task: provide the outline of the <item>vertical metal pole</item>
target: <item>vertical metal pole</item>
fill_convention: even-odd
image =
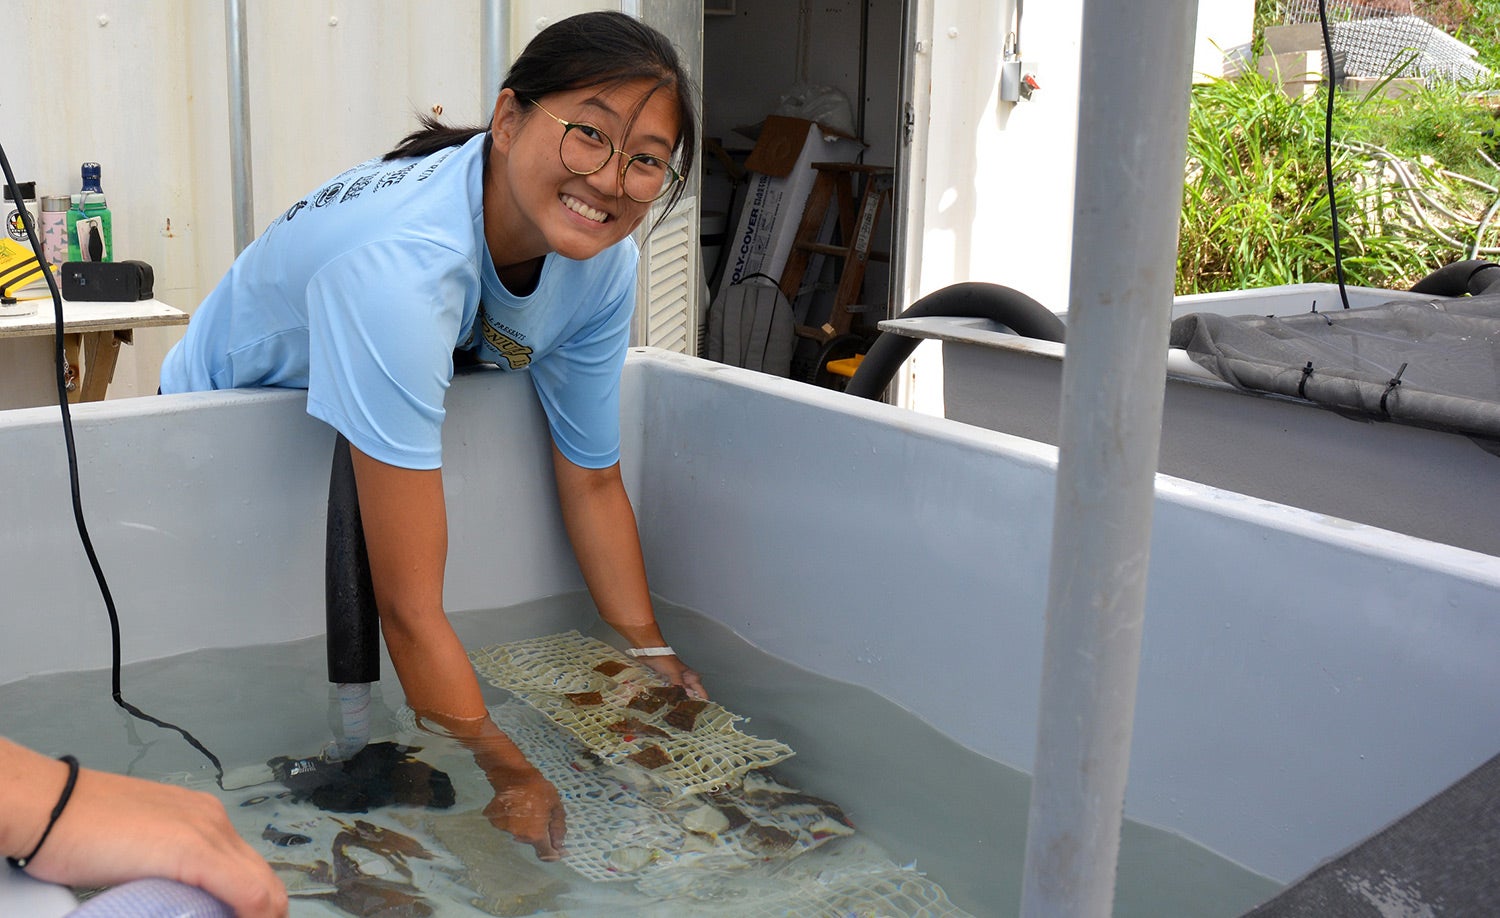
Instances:
[[[242,0],[225,0],[228,87],[229,93],[231,178],[234,241],[236,256],[249,245],[254,237],[253,198],[249,104],[247,40],[246,35],[246,12]]]
[[[1084,0],[1071,288],[1059,428],[1060,457],[1049,583],[1037,753],[1029,816],[1021,918],[1107,918],[1111,913],[1140,654],[1155,469],[1158,456],[1167,346],[1183,178],[1196,0]]]
[[[482,116],[487,120],[490,116],[509,62],[510,34],[510,5],[508,0],[483,0],[481,15],[481,56],[480,95]]]

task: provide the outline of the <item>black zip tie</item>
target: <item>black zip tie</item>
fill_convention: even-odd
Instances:
[[[1298,397],[1306,400],[1305,387],[1307,382],[1314,372],[1312,362],[1309,360],[1302,370],[1302,373],[1298,388]]]
[[[1401,383],[1401,377],[1409,364],[1404,362],[1400,367],[1395,375],[1389,382],[1380,400],[1380,409],[1385,416],[1389,418],[1390,414],[1387,408],[1387,398]]]
[[[50,815],[48,823],[36,845],[29,854],[19,858],[6,857],[6,861],[15,869],[25,869],[37,855],[50,835],[71,797],[75,787],[79,771],[79,762],[73,755],[63,755],[59,759],[68,765],[69,773],[61,794]]]

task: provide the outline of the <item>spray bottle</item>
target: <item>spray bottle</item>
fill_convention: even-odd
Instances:
[[[72,205],[67,215],[68,261],[108,262],[113,260],[112,235],[112,215],[102,190],[100,163],[86,162],[81,167],[82,187],[80,192],[72,196]]]

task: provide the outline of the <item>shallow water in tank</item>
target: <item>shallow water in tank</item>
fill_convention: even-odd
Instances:
[[[321,637],[276,645],[196,652],[124,668],[125,698],[158,718],[182,724],[220,757],[228,771],[227,792],[214,788],[212,768],[176,734],[130,718],[111,703],[107,669],[44,676],[0,686],[0,733],[55,755],[70,751],[91,767],[201,787],[219,795],[242,834],[278,868],[293,894],[293,916],[628,915],[1008,916],[1016,913],[1020,895],[1029,777],[946,738],[906,710],[865,689],[824,678],[766,654],[700,613],[658,602],[663,628],[687,662],[701,672],[714,700],[745,718],[739,730],[789,745],[797,754],[768,770],[782,784],[838,805],[856,831],[726,870],[690,858],[624,865],[604,881],[584,868],[585,851],[641,850],[629,815],[644,805],[627,781],[611,796],[622,818],[604,822],[569,800],[569,860],[548,864],[488,824],[481,813],[493,794],[470,755],[448,739],[412,730],[388,658],[376,694],[374,738],[421,748],[410,756],[448,775],[457,800],[448,810],[396,804],[360,813],[328,813],[295,799],[279,783],[241,784],[265,779],[263,764],[275,756],[314,756],[330,741],[333,719]],[[1271,896],[1280,886],[1174,834],[1129,822],[1124,826],[1115,916],[1235,916]],[[469,649],[574,629],[610,641],[586,596],[577,593],[512,608],[454,615],[455,627]],[[562,732],[501,690],[485,685],[486,701],[528,754],[539,760],[570,742]],[[995,717],[1005,717],[1004,699],[994,702]]]

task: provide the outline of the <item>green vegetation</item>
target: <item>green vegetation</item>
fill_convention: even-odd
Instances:
[[[1500,244],[1500,216],[1493,212],[1500,190],[1499,148],[1494,137],[1500,95],[1485,96],[1479,90],[1500,91],[1500,78],[1483,87],[1440,84],[1394,99],[1336,94],[1334,118],[1334,171],[1345,276],[1351,284],[1401,289],[1442,264],[1469,257],[1477,244],[1489,259]],[[1325,95],[1291,98],[1275,83],[1253,75],[1234,81],[1221,81],[1195,86],[1189,120],[1188,171],[1179,246],[1178,293],[1207,292],[1336,279],[1323,156]],[[1418,0],[1418,12],[1480,51],[1480,61],[1500,75],[1500,0]],[[1273,0],[1257,0],[1257,31],[1275,20]]]

